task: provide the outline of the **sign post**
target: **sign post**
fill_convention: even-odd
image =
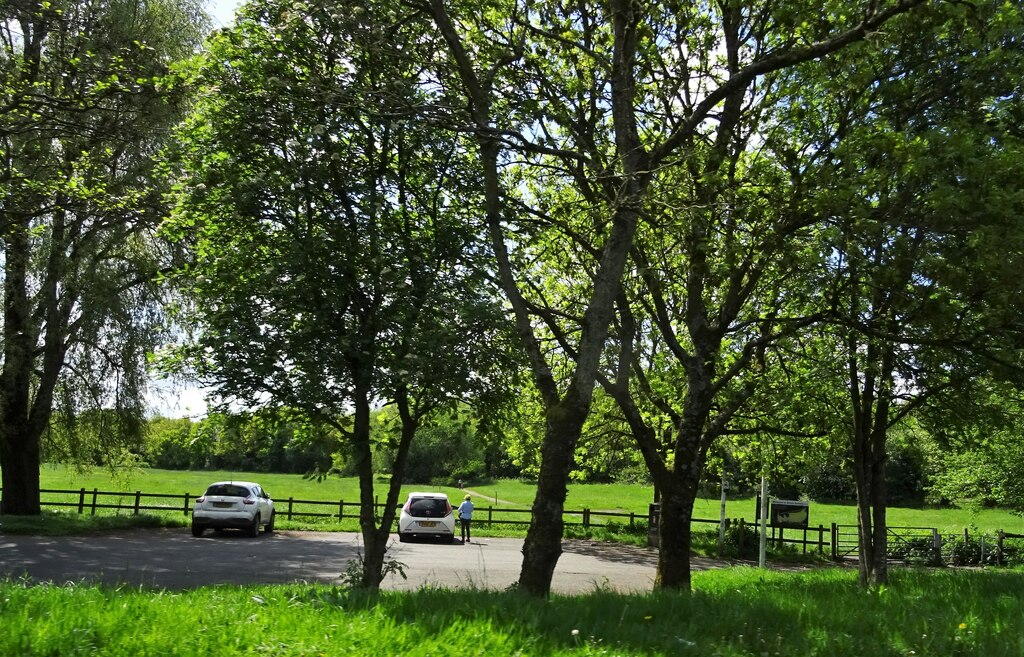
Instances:
[[[766,475],[762,474],[759,514],[759,568],[765,568],[766,564],[766,540],[767,512],[768,506],[767,501],[768,491]]]

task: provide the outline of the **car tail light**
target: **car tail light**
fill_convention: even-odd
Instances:
[[[205,496],[201,496],[195,499],[195,501],[196,503],[201,504],[205,502]]]
[[[251,505],[256,503],[256,499],[255,497],[250,495],[250,496],[244,499],[243,502],[246,505]]]

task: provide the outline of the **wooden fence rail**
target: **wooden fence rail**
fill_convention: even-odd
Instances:
[[[186,516],[190,514],[197,495],[189,493],[181,494],[161,494],[79,488],[75,490],[51,489],[41,489],[41,506],[76,509],[79,514],[95,515],[98,510],[128,511],[136,515],[143,511],[179,512]],[[359,501],[331,500],[310,500],[289,498],[275,498],[276,509],[280,516],[289,520],[305,518],[336,519],[359,519]],[[615,512],[584,509],[582,510],[565,510],[566,524],[588,527],[605,525],[597,518],[620,518],[631,526],[641,521],[646,527],[647,515],[634,512]],[[517,509],[489,506],[477,507],[476,511],[479,522],[491,525],[509,524],[528,525],[532,511],[528,509]],[[378,514],[383,510],[383,504],[376,503]]]
[[[929,565],[1003,564],[1024,561],[1024,535],[999,531],[994,534],[947,533],[929,527],[888,527],[889,558],[909,563]],[[41,506],[74,509],[77,513],[94,515],[100,510],[127,511],[136,516],[143,511],[180,513],[188,517],[197,494],[185,493],[181,495],[80,489],[76,490],[41,489]],[[805,554],[812,551],[837,561],[854,556],[859,552],[857,526],[833,524],[828,527],[822,525],[801,529],[770,527],[769,541],[777,547],[788,546]],[[276,513],[289,520],[308,518],[340,521],[359,518],[359,502],[340,499],[329,501],[290,498],[275,498]],[[603,511],[583,509],[564,511],[565,524],[587,528],[606,527],[611,523],[619,523],[656,537],[657,529],[651,527],[649,513]],[[529,525],[531,510],[488,506],[475,509],[474,521],[488,525]],[[734,529],[740,552],[744,551],[746,541],[756,541],[756,524],[740,519],[725,519],[726,530]],[[719,520],[693,518],[692,523],[719,525]],[[377,503],[376,512],[380,515],[384,505]]]

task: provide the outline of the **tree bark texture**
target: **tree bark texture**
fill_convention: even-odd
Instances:
[[[691,527],[693,506],[695,499],[696,488],[689,485],[689,481],[682,481],[661,491],[659,554],[655,584],[655,589],[682,590],[689,590],[691,586],[691,565],[690,556],[692,544],[692,534]]]
[[[41,511],[39,487],[40,443],[43,424],[39,424],[40,417],[32,418],[31,384],[32,380],[34,336],[30,317],[31,309],[27,288],[30,249],[27,226],[14,226],[4,238],[4,322],[3,367],[0,377],[0,462],[3,486],[0,513],[12,515],[39,515]]]
[[[858,503],[858,532],[860,583],[863,587],[874,588],[888,582],[885,473],[886,445],[891,395],[893,363],[893,346],[870,343],[866,346],[864,362],[868,364],[868,371],[862,371],[857,357],[858,349],[857,341],[851,336],[849,343],[849,387],[853,417],[853,454]],[[878,364],[877,370],[870,366],[874,363]]]
[[[541,462],[537,493],[533,504],[531,522],[523,547],[523,560],[519,582],[520,589],[533,596],[544,597],[549,595],[555,566],[562,552],[561,545],[564,526],[563,515],[567,490],[567,483],[576,445],[589,410],[589,404],[563,403],[547,410],[547,420],[541,454]]]
[[[378,590],[383,577],[382,572],[386,545],[386,535],[383,541],[378,530],[375,512],[374,477],[370,436],[370,395],[369,386],[357,385],[353,395],[354,413],[352,432],[352,445],[360,486],[360,503],[359,522],[363,542],[362,587],[371,590]]]

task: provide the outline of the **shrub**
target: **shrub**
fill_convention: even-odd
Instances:
[[[847,459],[843,458],[831,458],[819,461],[812,466],[805,476],[805,490],[808,497],[814,500],[824,502],[847,502],[856,499],[856,488],[854,478]]]
[[[957,566],[997,565],[997,553],[995,541],[986,539],[983,553],[981,540],[973,537],[955,539],[949,547],[948,564]]]
[[[635,522],[633,523],[610,520],[605,525],[606,530],[610,533],[631,536],[647,537],[648,533],[647,522]]]
[[[924,453],[914,446],[897,445],[890,448],[885,473],[887,498],[890,505],[897,506],[919,506],[924,503],[926,491],[928,487],[928,478],[926,472],[926,461]]]
[[[902,560],[908,564],[922,564],[936,566],[942,565],[941,555],[937,555],[933,547],[933,541],[932,537],[921,536],[898,541],[890,541],[888,545],[888,558]]]

